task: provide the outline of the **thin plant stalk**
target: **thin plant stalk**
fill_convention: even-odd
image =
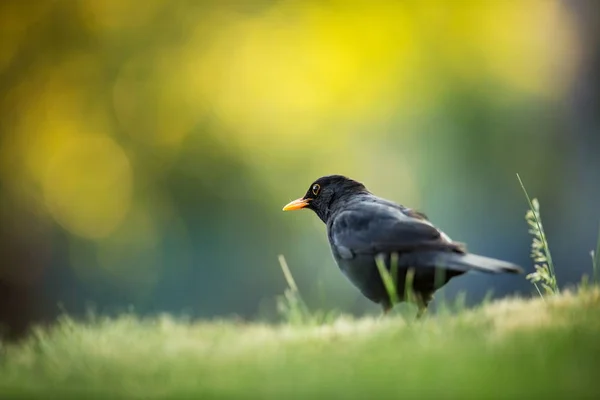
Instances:
[[[600,284],[600,226],[599,228],[596,249],[592,252],[593,272],[594,283],[596,284]]]
[[[531,256],[534,262],[535,272],[527,275],[527,279],[531,281],[540,296],[544,298],[541,290],[540,285],[545,289],[546,293],[558,294],[559,290],[552,258],[547,239],[543,227],[537,199],[531,199],[518,173],[517,176],[518,179],[529,205],[529,210],[526,214],[526,219],[530,227],[530,232],[533,236]]]
[[[519,181],[528,202],[529,206],[532,211],[538,228],[541,234],[545,249],[546,254],[548,258],[548,264],[552,275],[555,275],[554,265],[552,259],[545,233],[542,226],[541,221],[536,212],[532,202],[522,181],[518,173],[517,177]]]
[[[385,264],[384,257],[382,254],[375,256],[375,261],[378,269],[383,281],[384,285],[389,297],[391,304],[394,304],[398,302],[398,297],[393,278],[390,273],[387,269]]]

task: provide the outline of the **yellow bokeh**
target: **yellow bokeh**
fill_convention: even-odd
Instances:
[[[256,161],[298,155],[305,151],[314,153],[343,140],[355,141],[356,135],[364,134],[356,126],[376,125],[391,118],[400,110],[410,114],[427,112],[438,105],[443,93],[454,85],[479,87],[483,92],[492,81],[500,92],[550,97],[562,94],[567,88],[577,63],[573,22],[557,2],[541,0],[518,2],[378,2],[281,2],[254,16],[233,15],[225,19],[201,51],[196,50],[198,41],[192,37],[182,51],[187,57],[182,58],[180,79],[190,82],[188,90],[198,93],[198,107],[215,116],[236,145],[249,150],[246,155]]]
[[[102,0],[98,1],[87,1],[81,5],[84,12],[85,20],[90,28],[99,35],[110,33],[120,30],[130,30],[133,28],[139,28],[148,23],[154,18],[164,4],[162,1],[152,0],[145,0],[143,7],[138,3],[133,1],[111,0]]]
[[[194,71],[197,77],[196,84],[210,102],[209,106],[225,125],[237,132],[240,140],[248,145],[262,144],[282,148],[292,143],[299,144],[322,134],[322,128],[331,122],[346,118],[359,119],[379,114],[389,106],[389,99],[398,84],[410,85],[411,71],[415,70],[418,50],[410,37],[411,22],[405,15],[394,11],[396,6],[359,9],[345,8],[338,10],[325,8],[316,3],[307,3],[299,8],[297,4],[284,2],[259,17],[233,20],[222,28],[206,53],[200,55]]]
[[[520,2],[502,1],[461,2],[453,3],[449,1],[445,7],[435,9],[438,17],[434,19],[437,34],[444,35],[445,40],[435,39],[436,46],[440,53],[437,58],[464,80],[469,80],[486,78],[498,85],[503,85],[520,92],[542,96],[553,96],[561,93],[569,82],[574,68],[577,64],[575,28],[572,21],[557,2],[544,0],[529,0]]]
[[[31,7],[26,14],[22,13],[22,9],[18,2],[14,2],[4,1],[0,13],[0,36],[4,39],[0,41],[0,71],[2,71],[14,61],[26,37],[40,20],[45,17],[52,8],[51,2],[36,3],[36,7]]]
[[[98,238],[105,237],[118,227],[129,209],[132,195],[133,175],[129,159],[120,146],[108,137],[100,135],[80,134],[69,139],[63,140],[51,159],[42,183],[45,202],[50,212],[58,223],[73,234],[88,238]]]
[[[179,53],[172,51],[167,54],[162,54],[159,60],[141,56],[130,59],[121,68],[113,88],[113,103],[116,116],[120,125],[125,132],[137,141],[159,147],[165,146],[172,147],[180,144],[191,131],[202,112],[201,100],[185,79],[181,79]]]
[[[39,181],[47,170],[49,160],[64,143],[81,134],[92,132],[102,134],[109,132],[108,111],[95,103],[89,101],[88,84],[98,78],[99,70],[93,57],[84,53],[68,59],[54,68],[38,71],[7,94],[18,112],[14,119],[13,138],[6,150],[6,156],[18,160],[34,180]]]

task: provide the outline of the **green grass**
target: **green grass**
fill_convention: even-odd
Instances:
[[[115,319],[97,318],[82,323],[65,318],[49,331],[38,330],[22,344],[3,347],[0,369],[0,399],[23,398],[138,398],[263,398],[280,399],[303,398],[445,398],[589,398],[600,395],[597,375],[600,367],[600,290],[594,288],[572,294],[568,292],[543,300],[507,299],[452,316],[431,316],[417,323],[407,324],[402,317],[356,319],[341,317],[329,324],[318,326],[247,324],[223,321],[201,322],[179,321],[167,316],[146,320],[127,314]]]

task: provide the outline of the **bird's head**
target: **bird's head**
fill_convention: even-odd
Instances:
[[[304,196],[287,204],[283,208],[284,211],[288,211],[297,210],[305,208],[313,211],[326,223],[332,211],[336,208],[340,199],[347,198],[355,194],[368,193],[366,187],[361,183],[341,175],[330,175],[321,177],[312,183]]]

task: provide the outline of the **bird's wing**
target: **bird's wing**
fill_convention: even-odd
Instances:
[[[401,211],[404,215],[418,219],[428,222],[428,216],[424,213],[404,206],[383,198],[375,196],[371,196],[370,201],[371,202],[388,207]]]
[[[375,203],[364,203],[359,207],[343,211],[334,218],[330,230],[331,245],[345,258],[352,257],[357,254],[372,254],[397,252],[399,253],[413,251],[418,249],[429,250],[450,250],[460,252],[464,251],[462,244],[451,241],[448,237],[420,215],[414,215],[410,212],[404,212],[396,208],[391,208]]]

